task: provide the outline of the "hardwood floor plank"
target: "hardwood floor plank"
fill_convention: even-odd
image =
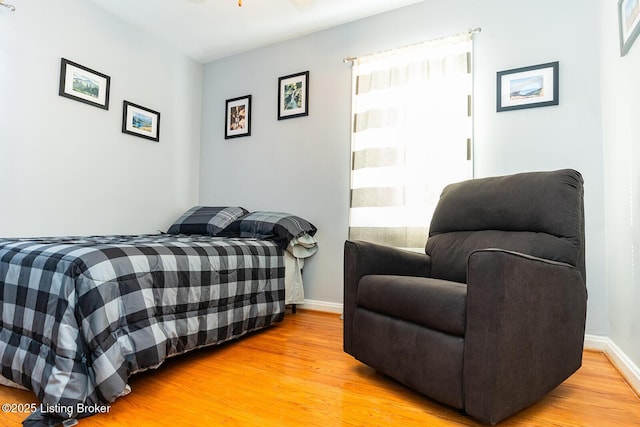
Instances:
[[[342,322],[337,315],[299,310],[297,314],[287,316],[281,324],[222,346],[199,350],[168,360],[158,369],[138,374],[131,378],[132,393],[114,402],[107,413],[80,420],[80,427],[105,426],[191,426],[195,425],[254,426],[368,426],[480,426],[474,420],[412,391],[357,361],[342,351]],[[581,369],[538,403],[500,424],[504,426],[548,427],[607,426],[640,426],[640,401],[604,355],[596,352],[585,352]],[[36,398],[30,392],[0,386],[0,403],[34,403]],[[1,412],[0,426],[19,425],[28,414]]]

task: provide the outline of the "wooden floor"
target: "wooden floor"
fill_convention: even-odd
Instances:
[[[269,329],[219,347],[200,350],[167,361],[159,369],[136,375],[131,380],[132,394],[119,399],[110,406],[109,413],[81,419],[80,426],[270,426],[477,426],[473,420],[409,390],[357,361],[342,351],[342,322],[337,315],[298,310],[296,315],[288,314],[283,322]],[[640,426],[640,401],[603,354],[585,351],[583,366],[580,370],[536,405],[503,422],[499,426]],[[0,403],[28,403],[36,401],[32,393],[0,386]],[[18,425],[29,414],[0,412],[0,426]]]

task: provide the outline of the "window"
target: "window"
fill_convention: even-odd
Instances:
[[[472,77],[471,70],[472,39],[469,33],[353,59],[351,179],[350,239],[365,240],[408,249],[422,249],[425,245],[430,219],[443,187],[449,183],[469,179],[472,175],[471,146],[472,129],[471,102]]]

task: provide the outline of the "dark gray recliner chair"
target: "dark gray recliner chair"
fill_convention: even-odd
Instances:
[[[471,180],[446,186],[433,215],[424,255],[361,241],[346,241],[344,253],[344,350],[369,366],[440,402],[461,410],[485,423],[495,424],[534,403],[581,367],[586,314],[583,179],[578,171],[560,170]]]

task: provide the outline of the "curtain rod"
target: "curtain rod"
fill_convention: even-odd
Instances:
[[[456,37],[455,36],[449,36],[438,38],[423,42],[420,42],[403,46],[398,48],[389,49],[376,53],[381,53],[388,52],[392,50],[410,47],[417,46],[421,44],[430,42],[440,40],[451,37]],[[483,30],[479,27],[474,28],[470,28],[467,32],[467,34],[472,35],[481,32]],[[352,63],[360,57],[348,57],[343,59],[343,62],[346,63],[350,62]],[[463,32],[459,34],[464,34]],[[367,54],[363,56],[368,56]]]
[[[5,7],[11,11],[15,11],[15,6],[12,6],[14,5],[4,3],[2,0],[0,0],[0,6],[4,6]]]

